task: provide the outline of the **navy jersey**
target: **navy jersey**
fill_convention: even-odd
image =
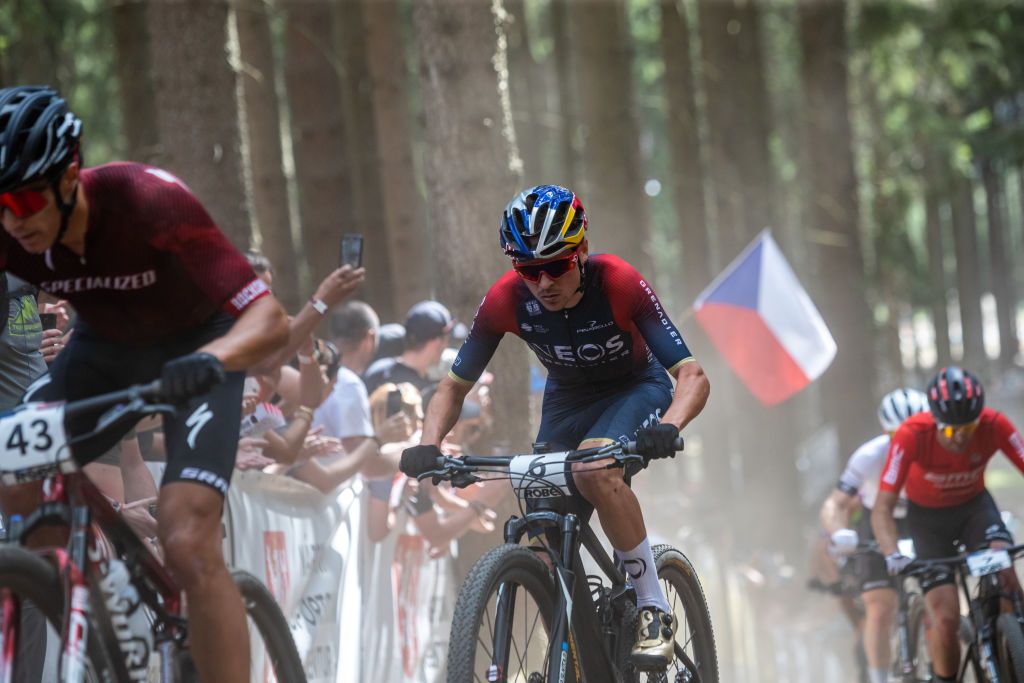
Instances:
[[[671,321],[648,282],[628,263],[612,254],[591,255],[586,264],[584,293],[577,306],[559,311],[549,311],[532,295],[524,282],[512,269],[506,272],[490,289],[478,309],[472,328],[453,365],[450,376],[457,381],[472,383],[478,379],[505,333],[516,334],[528,344],[548,371],[549,382],[562,387],[585,386],[591,389],[640,378],[658,364],[671,371],[693,358],[679,331]]]
[[[0,231],[0,266],[58,298],[69,300],[82,320],[101,338],[122,342],[151,343],[192,331],[222,310],[235,317],[269,290],[184,184],[168,172],[140,164],[121,162],[83,170],[80,177],[89,208],[84,254],[81,258],[62,245],[56,245],[44,254],[29,254],[4,231]]]

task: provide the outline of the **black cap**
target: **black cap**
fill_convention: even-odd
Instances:
[[[450,332],[454,324],[451,314],[445,306],[436,301],[427,300],[417,303],[408,312],[405,320],[406,340],[407,346],[419,343],[443,336]]]

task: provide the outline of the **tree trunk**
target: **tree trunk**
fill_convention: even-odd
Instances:
[[[665,69],[665,92],[668,115],[668,132],[672,163],[672,185],[677,217],[679,222],[678,235],[683,247],[684,284],[687,298],[693,300],[710,282],[712,277],[707,219],[705,205],[699,129],[695,96],[695,82],[690,53],[690,32],[684,8],[672,0],[663,0],[661,4],[661,46]]]
[[[388,251],[391,264],[391,286],[394,309],[400,318],[414,304],[432,294],[430,266],[432,259],[421,196],[417,187],[413,162],[410,112],[406,103],[410,94],[398,4],[397,0],[364,0],[368,68],[372,84],[373,113],[377,132],[377,161],[381,182]]]
[[[546,110],[544,101],[545,90],[538,88],[534,60],[531,53],[524,0],[507,0],[510,17],[508,31],[509,81],[513,119],[517,133],[516,137],[523,164],[522,170],[527,186],[549,182],[566,183],[563,179],[554,180],[554,176],[544,164],[542,152],[546,149],[544,129],[540,119]]]
[[[379,165],[377,161],[377,129],[375,124],[370,73],[367,64],[368,43],[366,38],[363,5],[359,0],[345,0],[335,6],[337,43],[343,66],[342,97],[352,189],[353,209],[350,221],[343,221],[342,227],[345,232],[357,232],[364,235],[363,262],[367,270],[365,284],[359,293],[385,320],[395,320],[398,316],[392,295],[392,264]],[[406,99],[402,98],[391,105],[404,103]]]
[[[578,103],[574,95],[572,52],[568,45],[571,28],[569,20],[570,10],[568,3],[572,0],[550,0],[551,30],[553,37],[553,54],[555,81],[545,83],[557,90],[560,123],[559,132],[562,185],[571,188],[579,187],[579,155],[576,143],[579,132],[579,120]]]
[[[992,159],[984,157],[981,161],[981,174],[986,196],[988,234],[991,260],[992,285],[993,293],[996,303],[1000,345],[999,365],[1002,370],[1011,369],[1019,349],[1019,340],[1016,327],[1017,317],[1017,299],[1010,256],[1010,241],[1006,224],[1003,184],[1000,170]]]
[[[949,194],[942,189],[947,186],[947,173],[937,167],[937,154],[930,150],[926,155],[925,182],[925,223],[927,243],[928,263],[932,296],[931,307],[937,355],[937,366],[942,367],[952,363],[952,358],[949,331],[948,306],[948,288],[945,266],[945,253],[941,209],[942,196]]]
[[[468,320],[484,292],[507,266],[496,244],[498,215],[521,182],[510,169],[510,162],[517,154],[502,126],[509,116],[498,91],[503,54],[496,50],[494,11],[502,12],[500,0],[489,3],[451,2],[447,0],[419,0],[414,7],[426,123],[426,176],[431,202],[429,206],[438,234],[437,270],[447,276],[439,278],[439,297],[463,320]],[[508,341],[504,345],[495,361],[495,413],[505,417],[497,422],[497,438],[516,448],[528,446],[528,369],[524,344]]]
[[[146,22],[146,3],[126,0],[112,0],[111,5],[112,26],[115,39],[117,73],[120,86],[120,101],[123,120],[123,131],[127,146],[127,159],[152,164],[159,151],[159,139],[157,133],[157,113],[155,107],[155,95],[151,78],[150,47],[149,33]]]
[[[774,223],[772,168],[767,146],[770,127],[768,98],[765,84],[760,32],[760,9],[753,3],[740,4],[734,0],[700,0],[698,4],[703,76],[709,132],[710,173],[714,187],[717,231],[721,234],[723,248],[720,259],[723,264],[730,262],[756,233]]]
[[[644,192],[645,176],[640,157],[638,124],[633,101],[632,55],[626,18],[624,0],[601,0],[574,14],[567,38],[573,51],[581,127],[583,174],[579,192],[591,226],[590,251],[618,254],[648,277],[653,277],[650,239],[651,235],[649,200]]]
[[[857,182],[852,151],[852,132],[848,116],[849,108],[845,17],[847,6],[845,2],[821,2],[798,5],[798,27],[802,53],[801,68],[807,117],[805,124],[806,177],[809,181],[807,214],[814,229],[829,234],[833,238],[819,247],[822,277],[820,295],[822,309],[840,348],[832,366],[824,376],[826,414],[837,428],[841,453],[851,454],[864,438],[876,430],[873,360],[873,323],[866,304],[863,259],[858,228]]]
[[[985,373],[987,362],[983,340],[983,323],[980,300],[978,240],[972,181],[967,177],[957,176],[954,180],[952,207],[952,218],[957,267],[957,284],[963,343],[963,365],[977,373]]]
[[[147,6],[147,19],[151,34],[174,38],[151,41],[153,78],[160,144],[159,165],[179,177],[188,184],[223,231],[239,249],[246,249],[250,246],[251,228],[243,175],[236,76],[228,60],[227,37],[229,5],[225,0],[182,0],[178,2],[154,2]]]
[[[346,158],[340,79],[332,35],[333,20],[330,3],[305,0],[287,0],[281,4],[287,13],[285,76],[291,115],[292,134],[304,250],[309,264],[314,287],[339,265],[340,237],[350,229],[345,218],[354,214],[351,185]]]
[[[242,90],[252,183],[254,217],[261,238],[260,248],[273,264],[275,294],[289,310],[295,310],[305,301],[299,294],[297,267],[298,255],[293,242],[286,180],[284,171],[273,42],[268,15],[269,8],[265,0],[246,0],[235,10],[240,53]]]

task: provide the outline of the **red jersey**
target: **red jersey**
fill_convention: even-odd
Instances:
[[[935,419],[930,413],[920,413],[906,420],[892,437],[887,460],[882,472],[879,490],[897,493],[905,486],[907,498],[917,505],[934,508],[950,507],[966,502],[984,490],[984,472],[990,459],[997,450],[1002,451],[1019,470],[1024,474],[1024,441],[1011,422],[1003,414],[986,407],[981,414],[978,427],[964,451],[959,453],[950,451],[939,444]]]
[[[0,266],[56,297],[68,300],[81,318],[98,336],[116,341],[146,344],[174,337],[199,326],[221,310],[237,317],[252,303],[270,292],[240,252],[231,244],[199,202],[181,181],[161,169],[133,163],[119,162],[81,171],[80,178],[89,209],[84,255],[80,257],[62,245],[56,245],[44,254],[29,254],[4,231],[0,231]]]

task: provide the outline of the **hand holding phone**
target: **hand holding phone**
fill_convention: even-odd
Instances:
[[[393,389],[387,394],[386,412],[386,416],[389,417],[399,412],[403,409],[403,403],[401,390]]]
[[[349,233],[342,235],[340,257],[340,266],[348,265],[355,269],[362,267],[363,236],[360,234]]]
[[[43,330],[57,329],[58,317],[56,313],[40,313],[39,315]]]

